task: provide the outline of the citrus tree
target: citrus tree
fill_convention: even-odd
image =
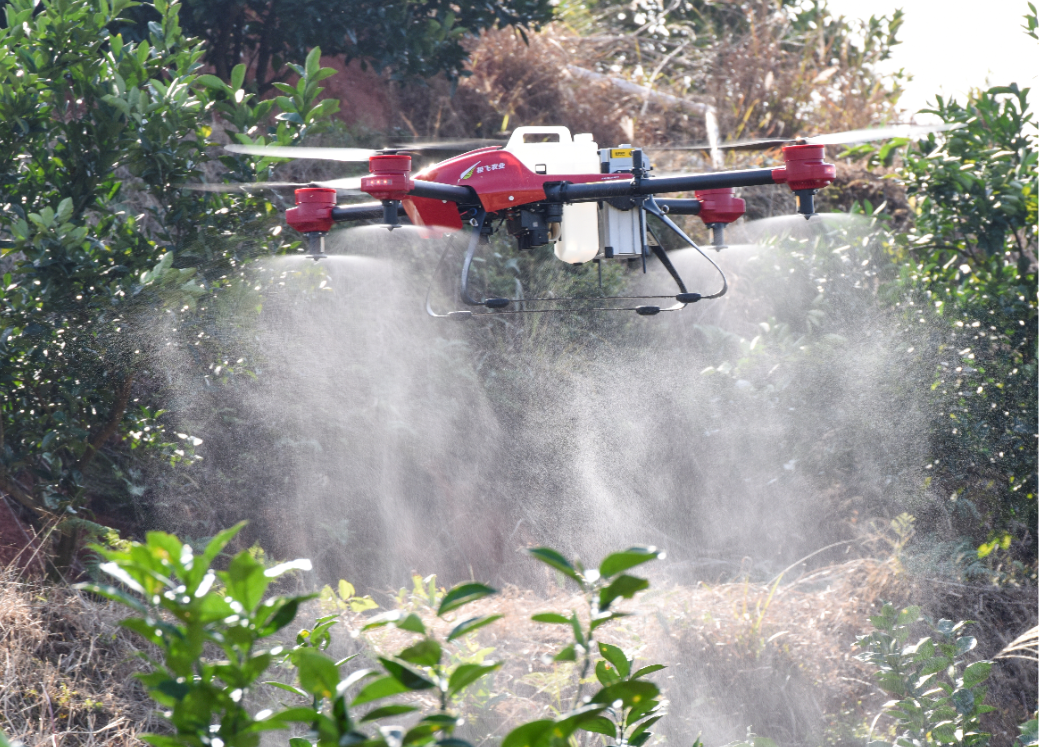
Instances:
[[[106,449],[115,439],[176,461],[191,457],[190,438],[169,436],[161,421],[162,410],[145,381],[140,326],[162,313],[179,324],[191,324],[196,310],[233,281],[231,269],[258,252],[282,251],[292,245],[264,230],[276,213],[268,201],[243,195],[200,194],[182,189],[182,184],[199,181],[210,157],[207,147],[217,125],[238,141],[291,143],[338,106],[334,101],[319,102],[319,80],[333,72],[320,67],[318,49],[297,69],[299,83],[276,101],[255,102],[243,91],[244,65],[233,69],[229,82],[199,74],[204,48],[181,31],[178,3],[159,0],[147,5],[159,20],[151,22],[147,39],[131,43],[111,30],[135,3],[128,0],[63,0],[39,5],[31,0],[13,0],[5,5],[5,24],[0,33],[0,275],[0,491],[22,504],[36,521],[56,526],[55,569],[69,563],[88,523],[83,512],[93,491],[119,483],[119,454]],[[252,179],[272,163],[222,158],[231,178]],[[275,106],[283,112],[269,124]]]
[[[958,128],[938,138],[933,134],[908,151],[902,171],[909,195],[916,203],[915,227],[901,240],[908,257],[899,286],[910,293],[902,300],[907,326],[918,327],[921,313],[936,320],[941,333],[930,340],[936,354],[932,391],[934,419],[932,428],[936,486],[951,497],[949,510],[981,543],[981,556],[1006,548],[1017,538],[1020,558],[1035,558],[1034,529],[1036,522],[1036,469],[1037,188],[1036,126],[1024,91],[1013,85],[979,91],[964,104],[939,98],[933,112]]]

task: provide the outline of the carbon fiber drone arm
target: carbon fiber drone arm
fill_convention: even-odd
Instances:
[[[545,186],[545,193],[548,200],[568,203],[594,201],[619,197],[641,195],[653,195],[666,193],[775,184],[774,169],[756,169],[706,174],[610,181],[604,182],[576,183],[564,182]]]

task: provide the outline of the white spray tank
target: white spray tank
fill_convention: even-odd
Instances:
[[[589,133],[572,136],[568,128],[561,126],[524,126],[515,129],[504,149],[516,156],[525,167],[538,174],[557,175],[597,174],[601,171],[598,147]],[[580,203],[564,206],[560,233],[555,245],[555,254],[562,261],[573,264],[588,262],[596,257],[600,248],[597,203]]]

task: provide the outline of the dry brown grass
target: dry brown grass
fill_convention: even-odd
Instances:
[[[828,717],[851,708],[864,720],[884,699],[872,686],[869,668],[854,659],[853,643],[868,627],[867,617],[884,600],[904,601],[910,588],[893,563],[861,559],[817,571],[784,585],[733,583],[689,587],[669,586],[649,592],[623,608],[638,610],[637,614],[602,629],[601,639],[637,653],[639,665],[662,662],[670,667],[654,677],[668,698],[670,715],[660,725],[669,740],[689,741],[702,731],[705,744],[718,745],[744,736],[748,727],[788,745],[821,744]],[[540,717],[549,710],[571,707],[574,694],[573,664],[553,664],[550,660],[568,638],[568,627],[531,623],[530,616],[538,612],[582,608],[584,600],[558,591],[547,599],[513,588],[466,608],[465,614],[503,614],[505,619],[479,633],[479,646],[493,648],[489,658],[505,661],[489,693],[475,701],[477,728],[468,736],[479,741],[492,741],[523,720]],[[404,646],[410,635],[384,628],[359,637],[372,649],[392,651]],[[450,627],[419,606],[417,610],[441,635]],[[356,636],[365,618],[345,615],[342,622]]]
[[[0,727],[9,737],[23,742],[28,747],[118,746],[143,744],[138,735],[161,728],[152,703],[132,675],[142,669],[137,642],[117,625],[123,610],[68,589],[18,578],[10,569],[0,574]]]
[[[744,736],[748,727],[785,745],[839,747],[863,744],[855,730],[874,716],[887,698],[873,686],[871,669],[855,659],[854,638],[869,630],[868,617],[883,601],[924,603],[937,615],[978,619],[979,657],[993,657],[1006,643],[997,631],[1022,630],[1035,623],[1034,590],[978,589],[911,580],[892,559],[859,558],[794,577],[789,573],[777,584],[731,583],[679,586],[662,581],[638,599],[620,606],[637,613],[601,629],[600,638],[636,654],[639,665],[660,662],[669,667],[654,676],[667,698],[669,715],[657,727],[668,741],[688,743],[698,734],[713,747]],[[0,579],[0,728],[30,747],[37,745],[139,745],[141,733],[163,730],[161,719],[132,675],[141,669],[138,641],[116,626],[124,610],[63,588],[22,581],[8,574]],[[551,657],[568,639],[567,627],[532,623],[531,614],[550,610],[583,609],[583,599],[557,587],[549,577],[547,596],[513,588],[465,608],[465,615],[502,614],[505,618],[462,643],[455,656],[484,656],[505,662],[491,681],[471,695],[461,709],[467,715],[466,736],[479,746],[497,743],[515,724],[572,706],[575,689],[573,664],[551,664]],[[1035,695],[1034,665],[1002,659],[995,669],[989,698],[1000,710],[988,718],[994,745],[1009,746]],[[393,652],[408,644],[414,636],[389,628],[360,632],[369,614],[344,614],[334,636],[334,656]],[[452,623],[437,619],[429,606],[412,598],[408,603],[442,639]],[[256,708],[295,704],[281,690],[256,694]],[[285,633],[289,637],[323,611],[315,601]],[[351,666],[368,666],[361,656]]]
[[[454,89],[441,79],[397,89],[389,116],[398,126],[418,136],[493,137],[521,125],[564,124],[576,132],[592,132],[603,146],[631,140],[642,145],[707,141],[703,117],[663,101],[570,73],[570,66],[596,71],[681,99],[714,105],[723,140],[760,137],[789,137],[865,127],[898,118],[892,83],[875,80],[871,70],[880,57],[880,49],[854,50],[825,28],[816,28],[794,45],[790,19],[768,0],[756,0],[741,6],[748,30],[699,46],[678,40],[653,40],[639,34],[603,32],[581,35],[560,21],[524,38],[511,29],[484,32],[468,42],[468,74]]]
[[[626,138],[622,120],[636,111],[642,103],[609,85],[575,78],[567,69],[567,65],[591,65],[588,55],[593,52],[583,40],[558,26],[551,26],[540,33],[528,35],[529,46],[513,30],[487,31],[471,42],[469,69],[471,75],[460,82],[454,92],[444,80],[434,80],[423,86],[410,86],[398,91],[394,105],[394,118],[415,136],[494,137],[521,125],[565,125],[575,132],[592,132],[600,143],[618,143]]]
[[[689,743],[699,733],[708,746],[744,738],[748,727],[785,745],[861,746],[865,728],[889,698],[874,685],[872,668],[855,659],[855,638],[870,631],[868,619],[886,600],[898,605],[922,602],[934,617],[945,616],[960,620],[956,591],[941,583],[908,577],[895,559],[858,558],[795,577],[785,576],[779,584],[731,583],[688,586],[664,585],[621,607],[638,613],[601,630],[601,639],[637,653],[638,665],[661,662],[669,668],[653,677],[663,687],[670,714],[656,728],[670,742]],[[469,701],[469,737],[475,743],[492,744],[517,724],[574,705],[574,665],[550,663],[551,656],[569,640],[567,627],[532,623],[529,617],[537,612],[583,609],[583,600],[559,590],[546,597],[512,588],[466,608],[465,614],[503,614],[504,619],[480,632],[468,650],[492,649],[486,655],[504,662],[487,691]],[[999,627],[1014,629],[1035,618],[1034,590],[963,589],[959,590],[980,602],[968,611],[977,624],[969,631],[982,642],[975,658],[991,658],[1003,645]],[[1036,692],[1035,676],[1025,672],[1026,662],[1002,660],[993,671],[988,701],[998,706],[985,725],[994,733],[993,745],[1010,746]],[[386,628],[363,634],[364,616],[345,615],[342,620],[355,651],[399,651],[413,636]],[[450,627],[420,603],[415,610],[442,636]]]

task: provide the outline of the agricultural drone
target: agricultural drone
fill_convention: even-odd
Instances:
[[[428,236],[449,236],[471,228],[460,273],[459,296],[466,308],[445,313],[434,312],[427,297],[427,311],[433,316],[463,319],[486,314],[533,313],[574,310],[572,301],[595,302],[588,310],[629,310],[647,316],[680,309],[691,303],[721,297],[728,288],[723,271],[668,215],[696,215],[712,230],[714,248],[724,247],[724,228],[745,214],[745,202],[734,194],[736,188],[786,183],[796,196],[798,214],[813,216],[815,192],[835,180],[835,166],[824,161],[826,144],[887,138],[935,128],[900,127],[866,130],[792,141],[753,141],[737,147],[782,147],[783,167],[654,177],[644,151],[626,144],[601,150],[589,134],[574,135],[564,126],[517,127],[506,144],[477,148],[412,174],[411,148],[376,151],[345,148],[313,148],[242,145],[226,146],[229,151],[269,157],[296,157],[368,162],[370,174],[357,180],[343,180],[295,190],[296,206],[286,211],[286,222],[307,238],[309,256],[316,260],[324,257],[324,237],[335,223],[379,219],[392,232],[404,217]],[[570,264],[600,263],[615,260],[641,262],[644,271],[648,256],[655,255],[677,285],[678,293],[662,295],[514,299],[474,295],[468,278],[478,247],[503,225],[521,251],[553,244],[556,258]],[[703,257],[719,273],[720,287],[711,293],[689,292],[646,218],[650,215]],[[354,186],[378,202],[338,206],[336,187]],[[665,198],[662,194],[692,192],[693,198]],[[637,302],[671,300],[664,306]]]

